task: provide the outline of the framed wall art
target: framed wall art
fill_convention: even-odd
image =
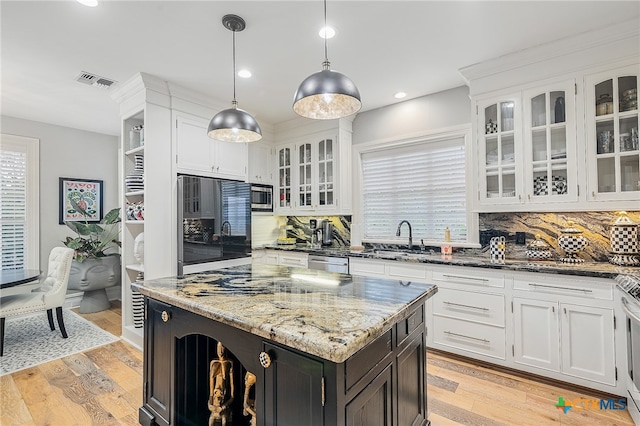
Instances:
[[[98,180],[67,178],[60,177],[59,180],[59,224],[63,224],[66,222],[79,221],[93,223],[99,222],[103,217],[103,180]],[[86,212],[86,216],[75,207],[78,206]]]

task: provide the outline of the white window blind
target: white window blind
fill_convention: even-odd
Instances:
[[[223,197],[223,220],[229,222],[230,231],[230,235],[245,236],[249,234],[248,225],[250,222],[251,209],[250,208],[250,185],[242,182],[226,181],[222,181],[221,186]]]
[[[466,242],[468,228],[466,202],[465,155],[465,137],[455,137],[434,141],[425,141],[405,146],[389,148],[361,153],[363,184],[363,199],[364,241],[397,240],[399,244],[407,244],[408,230],[404,224],[401,237],[396,237],[396,230],[401,220],[408,220],[412,225],[414,245],[420,244],[421,238],[426,242],[443,241],[446,226],[450,229],[451,241]]]
[[[38,170],[37,140],[9,135],[2,135],[2,142],[0,150],[0,230],[2,237],[0,252],[1,269],[38,268],[38,254],[39,249],[38,234],[38,186],[37,182]]]

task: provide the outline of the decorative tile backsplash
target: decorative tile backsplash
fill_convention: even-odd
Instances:
[[[325,219],[330,220],[333,225],[333,241],[332,248],[348,248],[350,245],[351,229],[351,216],[318,216],[314,217],[302,216],[288,216],[286,225],[293,227],[287,230],[287,237],[295,237],[298,243],[306,243],[311,244],[312,232],[308,222],[312,218],[318,219],[318,223]]]
[[[589,245],[577,256],[588,261],[608,261],[610,253],[610,227],[617,217],[615,212],[608,212],[537,213],[484,213],[479,215],[479,226],[481,243],[491,236],[502,235],[507,236],[507,246],[514,251],[525,251],[527,245],[515,245],[516,232],[524,232],[527,244],[533,240],[536,234],[540,234],[542,239],[546,241],[560,258],[565,256],[562,249],[558,247],[557,239],[569,221],[573,221],[575,227],[589,240]],[[628,216],[635,224],[640,224],[640,211],[629,211]]]

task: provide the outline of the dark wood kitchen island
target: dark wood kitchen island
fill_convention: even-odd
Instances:
[[[215,424],[287,426],[316,425],[427,425],[425,349],[425,301],[438,290],[432,285],[268,265],[253,264],[188,275],[181,279],[173,278],[156,279],[132,284],[133,289],[145,295],[144,374],[144,395],[138,418],[143,425],[208,425],[211,417]]]

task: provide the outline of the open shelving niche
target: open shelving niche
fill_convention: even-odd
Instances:
[[[134,170],[135,162],[135,155],[145,155],[145,147],[144,142],[139,146],[131,146],[129,135],[129,131],[133,126],[144,125],[144,111],[140,111],[123,121],[122,136],[122,149],[124,153],[122,160],[122,173],[121,180],[123,198],[121,203],[122,223],[122,303],[122,338],[142,349],[143,339],[142,312],[138,312],[142,307],[142,295],[135,295],[131,289],[131,283],[136,281],[140,274],[144,274],[144,263],[138,263],[134,256],[134,248],[135,238],[144,231],[144,220],[127,220],[127,203],[137,203],[144,200],[145,190],[128,191],[124,178]]]

